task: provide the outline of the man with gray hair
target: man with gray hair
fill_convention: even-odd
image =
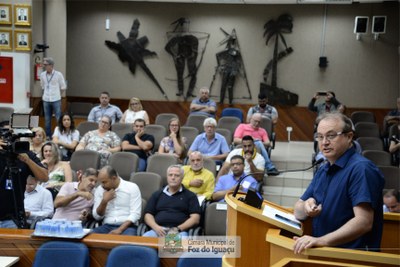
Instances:
[[[159,237],[163,237],[169,232],[179,233],[182,237],[188,235],[187,231],[191,228],[200,223],[200,207],[196,195],[184,187],[182,183],[184,172],[180,165],[171,165],[167,170],[167,186],[160,190],[153,193],[146,206],[144,219],[146,224],[153,230],[145,232],[143,236]]]
[[[195,99],[193,99],[190,105],[190,114],[196,114],[205,115],[211,117],[215,117],[215,115],[217,108],[216,102],[211,99],[210,98],[209,93],[209,89],[206,87],[202,87],[199,91],[199,97]]]
[[[199,134],[195,139],[192,144],[189,150],[188,155],[189,155],[194,151],[198,151],[202,153],[204,157],[208,157],[216,161],[217,165],[221,165],[227,156],[230,151],[229,147],[226,141],[225,137],[218,133],[216,133],[216,129],[217,123],[214,118],[206,118],[203,123],[204,129],[204,133]]]
[[[58,122],[61,115],[61,96],[65,94],[65,90],[67,89],[66,83],[63,75],[61,72],[54,70],[54,61],[51,57],[43,59],[43,64],[45,71],[41,73],[40,78],[40,82],[43,92],[42,100],[45,119],[45,128],[46,134],[51,140],[52,132],[51,125],[51,121],[53,113],[55,114],[56,120]]]

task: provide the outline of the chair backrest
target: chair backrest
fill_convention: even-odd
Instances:
[[[233,135],[230,130],[222,128],[217,128],[215,129],[217,133],[221,134],[225,138],[228,145],[229,147],[232,143],[233,139]]]
[[[377,165],[386,166],[391,166],[392,161],[392,157],[391,154],[385,151],[381,150],[364,150],[362,153],[363,156],[367,158],[373,162]]]
[[[375,116],[374,113],[367,111],[354,111],[351,115],[350,117],[354,125],[359,122],[376,122]]]
[[[187,118],[185,125],[185,126],[189,126],[197,128],[199,132],[200,133],[204,132],[204,128],[203,123],[206,118],[208,118],[208,116],[199,114],[190,114]]]
[[[394,137],[392,136],[397,136],[398,138],[399,132],[399,128],[397,124],[393,125],[389,128],[389,135],[388,133],[389,138]]]
[[[129,267],[140,267],[144,266],[149,267],[160,267],[160,261],[157,250],[152,248],[143,246],[126,245],[122,245],[113,248],[109,254],[106,263],[106,267],[122,267],[120,266]]]
[[[109,160],[109,164],[118,172],[119,176],[125,180],[129,181],[131,174],[136,172],[138,168],[139,161],[139,157],[135,154],[130,152],[117,152],[113,154],[112,154]]]
[[[84,267],[88,267],[90,262],[89,251],[86,245],[80,242],[54,241],[49,241],[40,246],[36,253],[32,267],[61,267],[65,266]]]
[[[356,137],[376,137],[380,138],[380,134],[378,125],[376,123],[370,122],[357,122],[359,123],[355,124],[355,131]]]
[[[264,128],[267,131],[269,139],[272,140],[273,137],[274,127],[273,123],[271,119],[266,117],[262,117],[261,122],[261,123],[260,127]]]
[[[178,115],[174,113],[161,113],[157,115],[155,119],[155,123],[154,124],[160,125],[164,126],[167,131],[168,131],[168,127],[169,121],[173,118],[178,118]]]
[[[204,234],[207,235],[226,235],[227,213],[226,209],[216,209],[221,205],[227,205],[216,202],[213,202],[206,207],[205,215],[204,230]]]
[[[208,170],[212,172],[214,176],[215,179],[217,174],[216,167],[216,163],[213,159],[207,158],[203,158],[203,167]]]
[[[77,127],[78,132],[79,131],[81,137],[85,135],[87,132],[98,129],[98,123],[94,122],[84,121],[80,123],[79,124]]]
[[[112,125],[111,130],[117,134],[120,138],[122,140],[125,135],[132,132],[133,131],[133,127],[132,124],[128,123],[123,123],[117,122]]]
[[[384,148],[382,139],[375,137],[360,137],[355,140],[360,144],[362,150],[383,150]]]
[[[222,117],[218,120],[217,127],[217,128],[221,128],[230,130],[232,137],[233,137],[235,131],[241,122],[239,118],[232,116],[224,116],[226,117]]]
[[[11,117],[11,116],[14,112],[14,108],[10,107],[0,107],[0,122],[6,121],[10,121]]]
[[[84,102],[70,102],[68,105],[68,109],[69,113],[73,115],[75,119],[76,118],[87,118],[90,112],[93,107],[93,105],[92,103]]]
[[[165,185],[167,184],[167,170],[169,166],[176,164],[178,164],[178,159],[174,156],[170,154],[154,154],[147,159],[147,166],[146,170],[147,172],[151,172],[158,173],[162,178],[162,184]]]
[[[243,121],[243,111],[239,108],[224,108],[222,111],[221,116],[219,117],[231,116],[239,118],[242,123]]]
[[[399,167],[391,166],[378,166],[381,171],[383,174],[385,179],[385,183],[384,188],[387,189],[394,189],[399,192],[400,188],[400,169]]]
[[[82,170],[84,171],[88,168],[93,168],[98,169],[100,165],[100,155],[98,152],[89,150],[79,150],[74,152],[73,152],[71,157],[70,162],[71,169],[75,171]]]
[[[164,126],[160,125],[150,124],[151,125],[146,125],[144,131],[148,134],[153,135],[154,139],[154,145],[152,150],[154,151],[158,151],[159,146],[162,139],[163,138],[167,135],[167,132]]]
[[[136,184],[139,188],[140,189],[142,198],[148,201],[153,193],[161,189],[163,185],[162,182],[162,178],[159,174],[152,172],[137,172],[133,174],[132,173],[130,180],[132,182]]]
[[[194,140],[197,136],[199,134],[199,130],[197,128],[189,126],[182,126],[180,129],[181,136],[186,138],[186,140],[187,148],[189,149]]]
[[[177,263],[176,267],[205,267],[203,266],[210,267],[218,267],[222,266],[222,258],[200,258],[184,257],[180,257]]]

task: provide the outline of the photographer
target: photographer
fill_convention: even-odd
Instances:
[[[399,165],[400,159],[400,123],[397,127],[397,134],[394,135],[390,137],[389,153],[390,152],[393,156],[394,154],[394,163],[397,165]]]
[[[0,203],[2,204],[0,207],[0,228],[17,228],[18,220],[15,216],[15,203],[23,208],[23,197],[28,176],[31,175],[35,177],[40,181],[47,182],[47,171],[40,162],[40,161],[33,152],[29,151],[26,153],[16,154],[5,149],[9,144],[4,141],[3,138],[0,138],[0,168],[1,172],[0,181]],[[18,173],[14,177],[9,175],[10,169],[17,169]],[[9,166],[13,164],[16,166]],[[14,195],[16,199],[14,202]]]
[[[319,92],[316,92],[314,96],[308,105],[308,109],[311,111],[316,112],[320,115],[326,112],[328,112],[337,111],[342,104],[336,99],[335,94],[335,93],[331,91],[321,92],[323,91]],[[317,102],[317,100],[321,99],[324,98],[324,102],[315,103]]]

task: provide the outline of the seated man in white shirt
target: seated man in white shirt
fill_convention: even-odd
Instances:
[[[254,178],[259,181],[262,181],[264,176],[265,160],[263,156],[257,152],[254,142],[254,140],[251,136],[247,135],[242,138],[242,144],[241,148],[237,148],[231,151],[228,155],[218,174],[217,179],[222,176],[229,173],[231,168],[230,164],[231,158],[235,155],[240,155],[244,157],[245,161],[244,171],[248,174],[252,173]]]
[[[50,191],[40,185],[38,185],[38,181],[32,176],[28,176],[26,184],[26,190],[24,194],[24,205],[27,221],[30,225],[37,217],[45,217],[50,218],[53,214],[54,210],[53,201],[52,195]]]
[[[141,216],[141,210],[142,202],[141,193],[137,185],[134,183],[123,180],[111,166],[107,165],[99,171],[98,179],[101,185],[96,188],[95,193],[95,199],[93,209],[93,217],[97,220],[103,220],[103,225],[92,230],[95,233],[104,233],[128,235],[136,235],[138,222]]]
[[[56,211],[52,219],[66,219],[71,221],[76,220],[86,220],[92,209],[94,200],[93,190],[96,185],[98,171],[92,168],[88,168],[85,172],[78,171],[78,182],[68,182],[63,185],[60,190],[55,199],[54,204]]]

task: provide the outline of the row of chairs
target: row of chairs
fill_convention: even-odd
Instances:
[[[33,267],[64,267],[62,266],[86,267],[90,267],[90,256],[88,247],[84,244],[79,242],[61,241],[50,241],[41,245],[36,253],[33,264]],[[107,258],[105,267],[118,267],[122,266],[131,267],[140,267],[144,266],[149,267],[157,267],[161,266],[157,250],[149,247],[132,245],[121,245],[113,248]],[[191,258],[181,257],[177,262],[177,267],[192,267],[209,266],[207,267],[221,266],[222,262],[221,258]]]

